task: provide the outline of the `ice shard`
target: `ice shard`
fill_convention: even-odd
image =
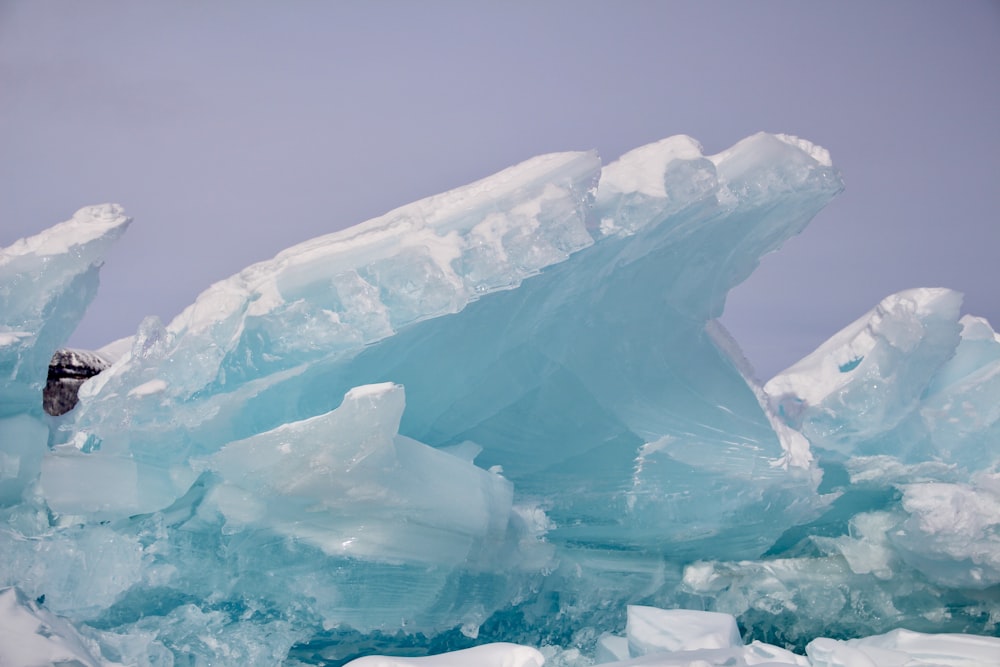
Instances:
[[[410,204],[355,227],[299,244],[210,287],[169,324],[147,318],[108,368],[79,385],[79,404],[58,418],[41,412],[47,365],[92,296],[101,255],[128,222],[117,207],[85,208],[72,222],[4,250],[0,368],[4,368],[0,472],[0,585],[10,586],[11,615],[52,618],[53,634],[85,647],[79,661],[132,664],[339,664],[383,652],[361,664],[410,664],[423,654],[471,649],[482,663],[587,665],[597,658],[633,664],[738,664],[830,664],[860,647],[809,641],[822,636],[834,642],[895,629],[993,634],[1000,572],[997,467],[1000,340],[984,320],[960,315],[960,295],[940,288],[895,294],[798,365],[761,386],[719,321],[728,291],[805,224],[843,187],[826,151],[794,136],[758,134],[715,156],[684,135],[641,147],[606,165],[589,152],[543,155],[465,187]],[[416,664],[456,664],[473,654],[457,654]]]
[[[0,444],[0,506],[15,505],[36,478],[49,441],[49,431],[43,419],[42,389],[46,386],[52,354],[66,342],[95,295],[98,285],[98,271],[109,248],[131,222],[115,204],[82,208],[69,220],[0,250]]]
[[[0,250],[0,283],[5,287],[0,292],[0,378],[0,417],[22,413],[36,413],[41,407],[38,398],[40,388],[44,386],[51,356],[67,340],[95,295],[98,285],[98,271],[109,248],[126,229],[130,221],[117,204],[82,208],[70,220]]]

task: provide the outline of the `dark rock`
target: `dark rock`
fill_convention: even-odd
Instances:
[[[78,400],[78,391],[83,382],[99,373],[110,366],[110,361],[98,353],[91,351],[63,348],[55,352],[49,364],[47,381],[43,394],[43,407],[46,413],[57,416],[67,413],[75,406]]]

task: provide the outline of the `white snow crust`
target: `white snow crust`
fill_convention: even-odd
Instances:
[[[121,205],[109,203],[81,208],[67,221],[51,227],[36,235],[18,240],[6,248],[0,248],[0,270],[8,263],[25,255],[46,256],[60,255],[69,252],[73,246],[80,245],[103,238],[113,229],[126,226],[131,222]]]

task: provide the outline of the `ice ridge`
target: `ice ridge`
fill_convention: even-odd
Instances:
[[[150,317],[132,338],[107,348],[115,363],[81,385],[77,408],[57,418],[40,410],[46,367],[92,296],[102,254],[129,222],[115,206],[85,208],[71,221],[3,250],[0,445],[0,584],[8,615],[58,641],[38,645],[84,664],[342,664],[366,654],[470,649],[481,664],[675,664],[679,652],[702,664],[834,664],[860,654],[905,656],[924,640],[906,635],[854,645],[838,640],[894,630],[995,633],[998,620],[990,609],[1000,581],[997,458],[1000,340],[984,320],[959,315],[960,295],[938,288],[895,294],[806,359],[761,387],[718,318],[728,293],[843,188],[826,150],[790,135],[758,134],[714,156],[684,135],[639,148],[604,166],[592,151],[544,155],[459,189],[404,206],[358,226],[299,244],[210,287],[167,326]],[[966,654],[966,638],[945,646],[941,665]],[[410,664],[406,659],[372,658],[359,664]],[[472,652],[426,663],[458,664]]]

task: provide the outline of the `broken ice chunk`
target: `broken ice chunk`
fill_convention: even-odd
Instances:
[[[65,343],[96,293],[98,282],[98,271],[105,254],[130,223],[119,205],[106,204],[79,209],[69,220],[0,250],[0,320],[0,412],[0,417],[38,409],[40,395],[53,352]]]
[[[629,605],[627,609],[626,633],[631,654],[637,657],[656,653],[737,647],[743,644],[735,618],[728,614],[677,609],[669,610],[645,606]]]
[[[250,438],[228,444],[220,452],[195,465],[216,473],[222,481],[208,496],[232,527],[263,527],[313,543],[327,553],[388,562],[458,564],[481,552],[486,553],[505,541],[512,510],[513,489],[507,480],[458,457],[397,434],[405,403],[403,387],[389,383],[356,387],[347,393],[341,406],[327,414],[282,426]]]
[[[829,339],[808,356],[770,380],[763,388],[770,398],[773,412],[793,427],[801,431],[813,445],[851,454],[863,444],[892,429],[916,409],[935,373],[954,353],[960,339],[959,311],[962,295],[947,289],[923,288],[904,291],[887,297],[876,307]],[[881,451],[862,451],[869,454]]]
[[[0,420],[0,507],[13,505],[21,501],[23,493],[38,476],[43,456],[47,449],[48,429],[40,420],[25,414]]]
[[[902,506],[910,515],[890,536],[903,558],[934,581],[948,586],[976,589],[987,588],[1000,582],[1000,474],[984,473],[974,475],[970,484],[931,482],[900,485],[903,492]]]

